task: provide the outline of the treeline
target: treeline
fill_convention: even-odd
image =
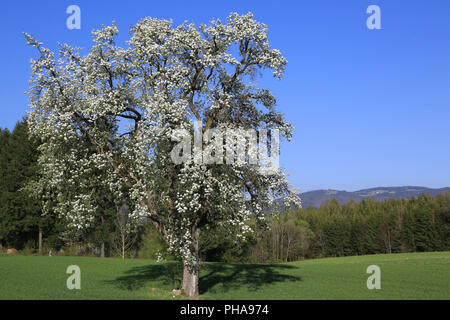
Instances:
[[[31,197],[29,192],[24,189],[29,181],[37,176],[37,159],[38,155],[37,150],[38,143],[31,141],[28,137],[28,129],[25,121],[19,121],[12,132],[6,129],[0,129],[0,248],[7,246],[21,249],[27,246],[33,246],[38,245],[39,239],[39,235],[44,231],[47,235],[47,240],[53,244],[57,245],[60,241],[55,231],[57,224],[51,216],[42,217],[39,202]]]
[[[352,201],[342,206],[334,199],[317,209],[311,207],[279,214],[272,217],[270,230],[260,232],[256,238],[254,244],[249,247],[248,254],[251,261],[261,262],[293,261],[303,259],[374,254],[416,252],[431,251],[448,251],[450,247],[450,194],[439,194],[435,199],[430,195],[422,195],[416,198],[398,200],[392,199],[383,202],[370,199],[366,199],[359,203]]]
[[[367,199],[359,203],[352,201],[342,206],[335,200],[329,201],[318,209],[308,208],[270,214],[265,227],[251,221],[255,232],[249,235],[244,242],[237,240],[233,233],[218,226],[200,234],[200,254],[203,261],[216,261],[266,263],[293,261],[311,258],[387,253],[426,251],[450,251],[450,194],[442,194],[434,198],[428,194],[407,200],[390,200],[383,202]],[[50,250],[57,254],[135,257],[162,259],[178,259],[169,254],[164,243],[156,231],[150,224],[129,230],[127,226],[127,210],[118,206],[107,191],[96,188],[96,201],[102,204],[91,227],[81,232],[71,232],[66,221],[49,210],[43,215],[42,201],[30,187],[39,180],[38,151],[39,142],[29,140],[26,120],[16,124],[14,131],[0,130],[0,249],[11,248],[22,250],[26,253],[45,254]]]
[[[39,141],[30,139],[26,119],[17,123],[11,133],[8,129],[0,129],[0,248],[13,248],[31,253],[45,253],[51,250],[56,251],[73,246],[77,252],[87,252],[91,248],[101,245],[103,238],[103,234],[111,235],[105,223],[99,223],[76,239],[67,230],[67,221],[56,215],[51,210],[44,215],[42,198],[35,196],[33,188],[39,180],[38,149]],[[102,222],[109,216],[106,215]],[[68,251],[73,253],[73,249]]]

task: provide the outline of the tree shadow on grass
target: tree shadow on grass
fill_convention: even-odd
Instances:
[[[242,264],[220,263],[207,263],[202,265],[199,282],[199,288],[200,294],[218,291],[223,292],[233,289],[245,289],[251,291],[255,291],[263,286],[275,283],[290,281],[293,282],[301,281],[301,277],[286,274],[286,271],[298,268],[292,265],[272,264]],[[158,264],[136,267],[126,271],[124,275],[113,280],[105,281],[110,284],[122,289],[131,290],[139,289],[150,283],[164,289],[170,290],[181,286],[183,267],[181,262],[168,262]]]
[[[289,281],[294,282],[301,281],[301,277],[286,274],[287,270],[298,269],[295,266],[279,264],[241,264],[219,263],[212,263],[204,266],[201,275],[199,283],[199,290],[201,294],[211,291],[211,292],[218,291],[225,292],[231,289],[246,289],[250,291],[256,291],[262,287],[271,284]]]
[[[121,289],[132,290],[140,289],[151,282],[160,287],[171,289],[180,287],[183,273],[183,266],[181,262],[166,262],[157,264],[135,267],[125,271],[125,275],[115,278],[117,279],[105,281],[105,283],[113,285]]]

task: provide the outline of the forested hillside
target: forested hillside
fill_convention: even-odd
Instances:
[[[352,192],[337,190],[317,190],[301,193],[300,196],[302,200],[303,207],[307,208],[310,205],[317,208],[324,204],[328,200],[336,199],[339,204],[345,204],[352,200],[358,202],[369,198],[375,200],[382,201],[390,199],[408,199],[413,197],[417,197],[422,194],[428,194],[435,197],[440,193],[445,193],[450,191],[450,187],[440,188],[435,189],[418,186],[403,186],[401,187],[379,187],[359,190]]]

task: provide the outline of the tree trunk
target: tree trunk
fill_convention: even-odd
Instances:
[[[105,242],[103,241],[102,240],[101,247],[100,257],[103,258],[105,257]],[[103,227],[104,223],[104,218],[105,217],[101,216],[101,224]]]
[[[187,264],[186,262],[184,265],[182,285],[182,291],[185,295],[190,297],[194,297],[199,295],[199,256],[198,252],[199,234],[200,230],[198,228],[193,231],[193,239],[192,243],[191,252],[194,258],[192,263]]]
[[[105,244],[106,243],[102,242],[101,247],[101,255],[100,253],[101,258],[104,258],[105,256]]]
[[[186,265],[184,267],[183,276],[182,289],[183,293],[187,296],[192,297],[198,296],[199,292],[199,270],[198,265],[196,266],[192,266]]]
[[[122,234],[122,259],[126,258],[125,257],[125,236],[126,235]]]
[[[291,242],[289,238],[287,240],[287,246],[286,257],[285,262],[288,262],[289,253],[290,249],[290,246]]]
[[[42,254],[42,231],[43,230],[39,229],[38,239],[39,247],[39,254]]]
[[[389,228],[388,230],[388,253],[390,254],[392,253],[391,238]]]

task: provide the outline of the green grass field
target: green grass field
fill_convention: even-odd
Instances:
[[[282,264],[260,265],[254,264],[205,263],[202,268],[200,282],[200,299],[450,299],[450,252],[395,254],[321,259]],[[154,261],[141,259],[127,260],[107,258],[26,256],[0,254],[0,299],[180,299],[172,297],[171,290],[179,286],[181,274],[181,266],[176,263],[158,263]],[[81,290],[68,290],[65,282],[69,276],[66,272],[68,265],[78,265],[81,270]],[[365,272],[369,265],[378,265],[381,269],[381,290],[369,290],[366,286],[366,280],[370,275]]]

